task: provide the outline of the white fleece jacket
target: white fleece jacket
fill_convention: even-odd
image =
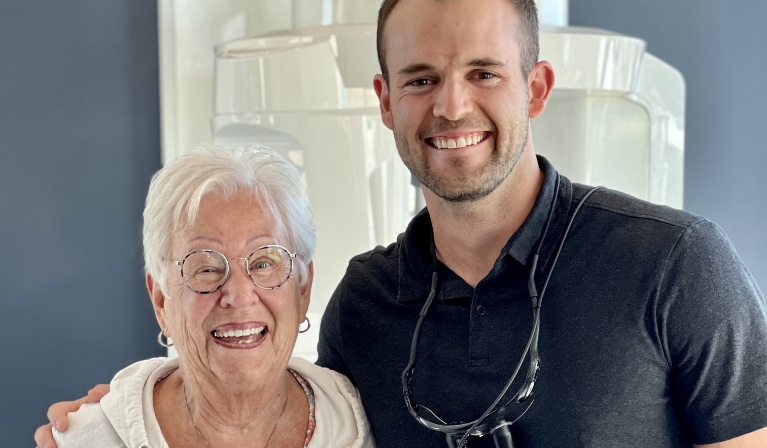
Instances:
[[[119,372],[110,383],[111,390],[99,403],[82,406],[77,412],[68,414],[69,428],[65,433],[54,431],[54,438],[59,448],[168,448],[155,415],[153,405],[153,389],[158,380],[168,375],[178,368],[178,358],[155,358],[135,363]],[[315,396],[316,429],[308,448],[328,447],[341,448],[376,448],[367,421],[357,390],[345,376],[334,371],[313,364],[301,358],[292,357],[287,365],[302,375],[312,386]]]

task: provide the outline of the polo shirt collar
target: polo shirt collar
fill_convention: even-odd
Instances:
[[[488,277],[499,275],[508,267],[508,259],[525,267],[529,267],[553,202],[552,220],[539,256],[537,271],[542,271],[561,236],[569,209],[572,195],[572,187],[567,178],[559,175],[551,164],[543,156],[537,156],[540,169],[545,174],[542,186],[530,213],[520,227],[507,242]],[[439,268],[441,284],[457,276],[451,272],[445,275],[446,267],[436,260],[433,242],[433,232],[429,213],[426,207],[413,218],[401,238],[399,245],[399,279],[398,302],[423,301],[429,294],[432,272]],[[561,180],[557,192],[557,179]],[[467,288],[456,288],[460,291]]]

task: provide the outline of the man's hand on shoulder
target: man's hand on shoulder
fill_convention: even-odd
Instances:
[[[109,385],[105,384],[101,384],[96,386],[88,392],[87,396],[75,401],[61,402],[52,405],[49,409],[47,415],[49,423],[40,427],[36,430],[34,438],[38,448],[55,448],[56,445],[53,439],[52,431],[54,427],[58,432],[64,432],[68,427],[68,421],[67,414],[78,410],[82,405],[99,402],[110,390]]]

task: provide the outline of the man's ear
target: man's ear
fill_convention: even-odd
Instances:
[[[392,118],[390,100],[388,84],[381,74],[376,74],[373,81],[374,89],[379,100],[379,104],[382,120],[386,127],[393,130],[393,122]]]
[[[167,330],[167,323],[165,318],[166,314],[166,310],[165,306],[166,302],[166,298],[163,293],[159,285],[149,273],[146,273],[146,282],[148,291],[150,296],[157,321],[161,328]]]
[[[529,117],[534,118],[540,115],[544,110],[554,85],[555,78],[553,69],[548,61],[541,61],[535,64],[528,77],[529,101]]]
[[[305,316],[308,311],[310,300],[314,269],[313,271],[313,262],[311,262],[307,265],[306,274],[306,281],[304,285],[300,286],[301,304],[301,315]]]

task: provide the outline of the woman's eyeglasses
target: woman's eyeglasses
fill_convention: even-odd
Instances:
[[[227,258],[220,252],[213,250],[196,250],[189,253],[181,260],[166,260],[180,266],[182,278],[186,287],[194,293],[205,294],[216,292],[227,281],[230,271],[230,261],[239,260],[245,261],[246,271],[255,285],[264,289],[276,289],[289,280],[293,267],[293,260],[297,255],[278,245],[267,245],[258,248],[246,257]]]

